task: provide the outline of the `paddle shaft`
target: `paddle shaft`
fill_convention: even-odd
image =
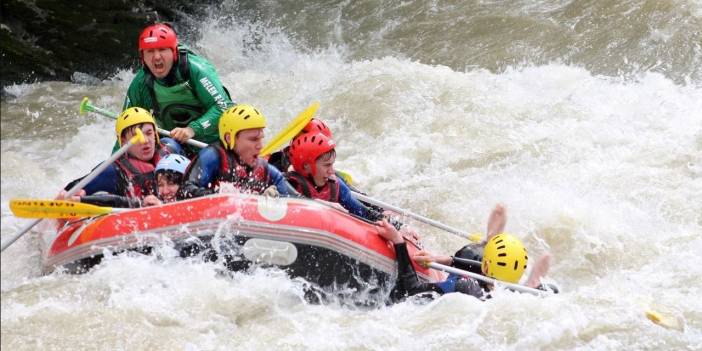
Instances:
[[[466,277],[470,277],[484,282],[490,284],[497,285],[501,285],[505,286],[510,289],[521,292],[528,293],[539,296],[545,296],[549,294],[544,291],[520,285],[506,282],[487,277],[482,275],[463,270],[453,267],[448,266],[434,262],[428,263],[431,268],[455,274]]]
[[[93,105],[88,102],[86,102],[84,106],[89,111],[95,112],[104,116],[109,117],[115,119],[118,117],[116,113],[107,110]],[[203,148],[207,147],[207,144],[193,139],[188,139],[186,143],[199,148]],[[157,127],[158,133],[163,136],[170,137],[170,132],[166,130]]]
[[[469,235],[459,230],[429,218],[416,214],[404,209],[395,206],[356,192],[351,193],[358,199],[386,209],[388,209],[413,218],[424,223],[444,230],[448,232],[470,240],[476,242],[480,241],[481,239],[474,235]]]
[[[129,150],[131,146],[136,143],[137,138],[132,138],[124,145],[119,149],[107,160],[99,165],[98,167],[67,191],[65,198],[71,198],[87,184],[98,176],[103,171],[108,167],[116,160]],[[36,219],[30,223],[19,232],[2,244],[0,251],[1,252],[40,222],[43,219]],[[141,140],[143,140],[143,136],[139,129],[137,133],[141,136]]]

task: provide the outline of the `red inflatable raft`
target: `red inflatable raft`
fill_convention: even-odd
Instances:
[[[50,272],[61,266],[71,272],[83,272],[100,262],[105,249],[115,253],[131,250],[147,251],[158,245],[173,245],[183,257],[197,256],[212,260],[220,260],[231,270],[245,269],[253,264],[274,265],[286,270],[292,277],[301,277],[323,288],[334,287],[365,289],[372,285],[388,286],[397,274],[393,247],[377,235],[375,225],[316,201],[293,198],[271,198],[253,195],[235,194],[221,194],[153,207],[125,210],[94,218],[57,222],[56,236],[47,241],[43,263],[44,272]],[[416,266],[419,278],[426,281],[444,280],[444,273]],[[408,249],[411,254],[419,249],[420,243],[408,238]]]

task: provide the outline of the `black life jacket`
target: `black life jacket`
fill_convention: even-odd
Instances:
[[[143,199],[147,195],[157,194],[157,184],[155,174],[155,164],[138,161],[123,156],[114,162],[118,167],[120,171],[120,180],[118,186],[120,193],[129,198]],[[134,165],[133,161],[141,163],[141,166]]]
[[[242,191],[258,194],[262,193],[265,189],[271,185],[268,172],[267,163],[264,159],[258,158],[254,167],[252,167],[241,163],[236,155],[232,152],[227,152],[219,142],[213,145],[216,149],[219,155],[220,161],[220,166],[219,175],[212,186],[217,187],[223,182],[231,183],[237,188]]]

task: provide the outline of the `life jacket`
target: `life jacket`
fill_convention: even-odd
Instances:
[[[217,187],[223,182],[231,183],[241,191],[259,194],[271,185],[270,183],[267,165],[269,164],[264,159],[258,158],[255,165],[252,167],[241,163],[236,155],[232,152],[227,152],[220,143],[213,144],[219,154],[220,162],[219,175],[212,186]]]
[[[120,193],[129,198],[142,199],[148,195],[157,195],[158,191],[157,182],[155,174],[155,168],[160,159],[171,152],[170,148],[159,146],[151,160],[147,161],[142,161],[128,156],[126,153],[114,162],[119,169],[120,179],[118,183],[118,189]]]
[[[176,69],[174,73],[178,83],[172,86],[167,86],[156,80],[149,70],[145,67],[145,83],[151,96],[153,107],[153,117],[158,120],[161,127],[168,130],[178,127],[182,128],[187,127],[189,123],[202,116],[206,109],[198,97],[197,92],[190,78],[190,66],[188,58],[188,54],[194,54],[191,50],[183,46],[179,46],[178,49],[179,54]],[[229,92],[226,87],[223,87],[226,94],[231,99]]]
[[[325,200],[326,201],[339,203],[340,183],[333,179],[329,179],[327,183],[320,189],[317,188],[311,180],[296,172],[287,172],[285,175],[289,183],[299,192],[304,196],[308,198]]]
[[[153,106],[153,115],[160,123],[162,128],[170,130],[176,127],[187,127],[190,122],[198,118],[205,112],[205,108],[197,97],[196,92],[190,81],[190,68],[188,60],[188,50],[179,48],[179,56],[176,68],[176,84],[172,86],[165,86],[154,77],[146,67],[145,70],[145,83],[151,96]]]

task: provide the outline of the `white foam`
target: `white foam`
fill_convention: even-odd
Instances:
[[[702,191],[699,168],[702,163],[702,88],[698,82],[680,85],[660,74],[646,72],[626,78],[593,75],[587,69],[561,64],[530,66],[498,73],[481,70],[458,72],[441,65],[427,65],[395,57],[350,62],[340,46],[316,50],[302,48],[282,30],[235,25],[223,29],[213,22],[203,24],[204,39],[196,45],[213,61],[236,101],[254,103],[269,118],[269,138],[314,99],[322,102],[318,115],[330,124],[338,144],[338,165],[375,197],[471,232],[482,231],[493,203],[504,202],[509,210],[507,230],[524,239],[533,257],[548,248],[555,256],[551,274],[565,290],[560,296],[543,299],[501,292],[485,304],[466,296],[448,295],[426,306],[408,302],[372,311],[332,305],[316,306],[302,303],[302,284],[274,271],[257,271],[250,275],[217,276],[215,264],[180,261],[164,248],[159,259],[137,256],[112,258],[88,275],[39,277],[36,238],[28,234],[2,254],[3,348],[39,348],[50,340],[62,348],[84,347],[123,348],[258,349],[284,345],[294,349],[457,349],[491,347],[502,349],[639,349],[661,344],[670,349],[694,348],[702,337],[699,312]],[[17,88],[19,98],[3,104],[2,173],[2,239],[26,223],[11,216],[6,205],[10,198],[50,196],[66,182],[85,173],[108,155],[113,142],[111,121],[97,117],[78,117],[75,108],[85,94],[101,106],[118,109],[133,73],[124,70],[98,87],[44,82]],[[651,323],[643,315],[645,308],[668,308],[688,319],[686,333],[669,332]],[[466,242],[435,229],[419,227],[435,251],[451,254]],[[12,127],[31,118],[36,135]],[[260,37],[256,45],[241,44]]]

